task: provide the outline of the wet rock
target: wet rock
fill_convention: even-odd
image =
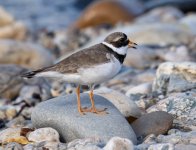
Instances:
[[[185,91],[190,90],[194,88],[196,88],[196,63],[192,62],[165,62],[167,63],[162,63],[157,70],[156,75],[156,79],[153,86],[153,90],[160,91],[164,93],[177,92]]]
[[[126,7],[128,6],[132,7],[133,2],[132,1],[131,4],[129,2],[127,6],[122,5],[122,1],[96,1],[87,7],[86,9],[76,22],[74,25],[75,28],[80,29],[92,26],[96,26],[105,24],[114,25],[119,22],[128,22],[132,20],[133,20],[134,16],[133,12],[131,12],[131,10]],[[113,10],[113,14],[112,16],[110,10]],[[134,1],[135,4],[137,2],[135,1]],[[140,8],[142,7],[137,7]]]
[[[168,135],[161,135],[157,136],[157,142],[160,143],[165,143],[180,144],[196,144],[196,131],[184,132],[178,131],[178,132]]]
[[[3,7],[0,7],[0,27],[10,24],[14,21],[14,18],[7,12],[6,11]]]
[[[130,140],[123,138],[118,137],[114,137],[112,138],[111,138],[109,142],[107,144],[103,149],[104,150],[134,150],[133,144]]]
[[[167,6],[165,7],[161,7],[155,8],[151,10],[143,15],[142,15],[137,18],[136,19],[136,23],[141,24],[141,23],[146,24],[146,23],[163,22],[175,22],[180,19],[184,16],[183,12],[182,12],[178,9],[175,7]]]
[[[152,92],[152,84],[150,83],[144,83],[133,87],[126,92],[127,97],[128,96],[136,94],[147,94]]]
[[[47,127],[49,128],[43,128],[37,129],[34,131],[30,133],[29,134],[27,137],[29,141],[36,142],[48,141],[55,142],[59,142],[59,133],[55,130],[51,128]]]
[[[141,111],[133,101],[123,94],[115,90],[114,90],[107,88],[102,87],[102,88],[95,90],[94,93],[98,95],[102,96],[111,102],[129,121],[128,117],[132,118],[130,117],[139,118],[141,115]]]
[[[17,41],[9,40],[0,40],[0,64],[16,64],[20,65],[24,67],[35,69],[40,68],[46,66],[48,66],[52,64],[54,60],[53,56],[45,49],[39,45],[30,43],[26,43]]]
[[[0,39],[13,39],[20,40],[24,40],[26,37],[27,30],[25,26],[22,22],[14,22],[14,23],[1,27],[0,28]]]
[[[15,65],[0,65],[0,97],[2,97],[8,99],[12,99],[16,97],[18,95],[21,88],[24,84],[23,79],[18,75],[25,71],[27,70],[19,66]],[[6,56],[1,56],[4,57]]]
[[[160,143],[158,144],[154,144],[149,146],[148,149],[149,150],[174,150],[174,145],[169,143]]]
[[[12,143],[8,143],[5,147],[5,150],[23,150],[23,149],[22,145],[19,144],[15,142],[10,142]]]
[[[117,109],[108,101],[102,97],[95,95],[95,103],[97,108],[103,108],[108,107],[107,112],[110,113],[102,116],[91,113],[85,113],[87,114],[82,116],[78,113],[77,109],[76,96],[74,95],[69,95],[65,97],[60,97],[50,100],[43,102],[37,106],[35,108],[32,114],[31,119],[34,126],[38,128],[43,127],[51,127],[57,130],[63,139],[68,142],[72,140],[80,138],[95,137],[101,137],[104,141],[108,141],[112,136],[118,136],[132,140],[133,143],[136,143],[136,139],[135,134],[131,128],[128,123]],[[81,100],[82,106],[89,106],[90,104],[89,96],[86,94],[81,94]]]
[[[103,150],[99,147],[103,147],[104,144],[106,144],[102,142],[101,139],[97,138],[87,138],[83,139],[77,139],[72,141],[67,144],[67,150],[82,150],[80,149],[89,150]]]
[[[165,112],[161,111],[157,111],[152,113],[146,114],[142,116],[138,119],[134,121],[131,125],[137,136],[138,140],[142,141],[146,136],[150,134],[154,134],[157,135],[166,133],[171,127],[172,125],[173,119],[171,115]]]
[[[191,130],[190,129],[194,130],[196,125],[195,121],[194,120],[196,119],[195,116],[195,106],[196,102],[195,93],[193,92],[188,92],[184,93],[178,93],[170,94],[169,97],[159,101],[157,104],[147,109],[147,112],[161,111],[165,111],[173,115],[174,121],[174,126],[176,126],[178,128],[187,129]]]

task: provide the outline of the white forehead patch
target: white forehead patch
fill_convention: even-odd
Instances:
[[[103,42],[101,43],[110,48],[117,53],[121,55],[126,55],[127,53],[128,45],[126,46],[117,48],[113,46],[113,45],[106,42]]]

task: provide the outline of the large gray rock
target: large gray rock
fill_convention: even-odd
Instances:
[[[68,142],[78,138],[99,137],[103,139],[106,143],[111,137],[117,136],[130,139],[134,143],[136,143],[136,137],[134,132],[131,127],[114,105],[104,98],[100,96],[95,95],[95,103],[97,108],[108,108],[107,111],[110,114],[103,115],[99,115],[91,113],[86,113],[86,115],[79,115],[77,108],[76,95],[69,95],[67,96],[54,98],[54,99],[40,103],[34,110],[31,117],[33,125],[37,128],[44,127],[51,127],[57,130],[61,136],[63,140]],[[90,106],[90,102],[88,94],[81,94],[81,101],[83,107]]]
[[[157,104],[150,107],[147,110],[148,113],[152,112],[161,111],[165,111],[172,115],[174,119],[174,124],[177,128],[195,130],[196,128],[196,114],[195,116],[196,110],[196,101],[195,92],[186,92],[184,93],[174,93],[170,94],[167,98],[160,100]]]
[[[153,90],[160,91],[164,93],[177,92],[185,91],[190,90],[196,88],[196,63],[194,62],[165,62],[167,63],[162,63],[157,70],[156,74],[156,78],[153,86]]]

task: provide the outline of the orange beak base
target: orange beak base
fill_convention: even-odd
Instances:
[[[129,39],[128,47],[131,48],[138,49],[135,47],[137,44],[133,42]]]

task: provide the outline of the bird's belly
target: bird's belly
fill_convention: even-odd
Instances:
[[[117,60],[113,61],[111,61],[111,62],[95,66],[90,68],[86,68],[82,69],[82,68],[78,70],[79,74],[80,74],[80,78],[81,82],[80,84],[91,84],[95,83],[96,84],[101,83],[108,80],[112,78],[120,71],[121,67],[121,65],[119,61]]]

